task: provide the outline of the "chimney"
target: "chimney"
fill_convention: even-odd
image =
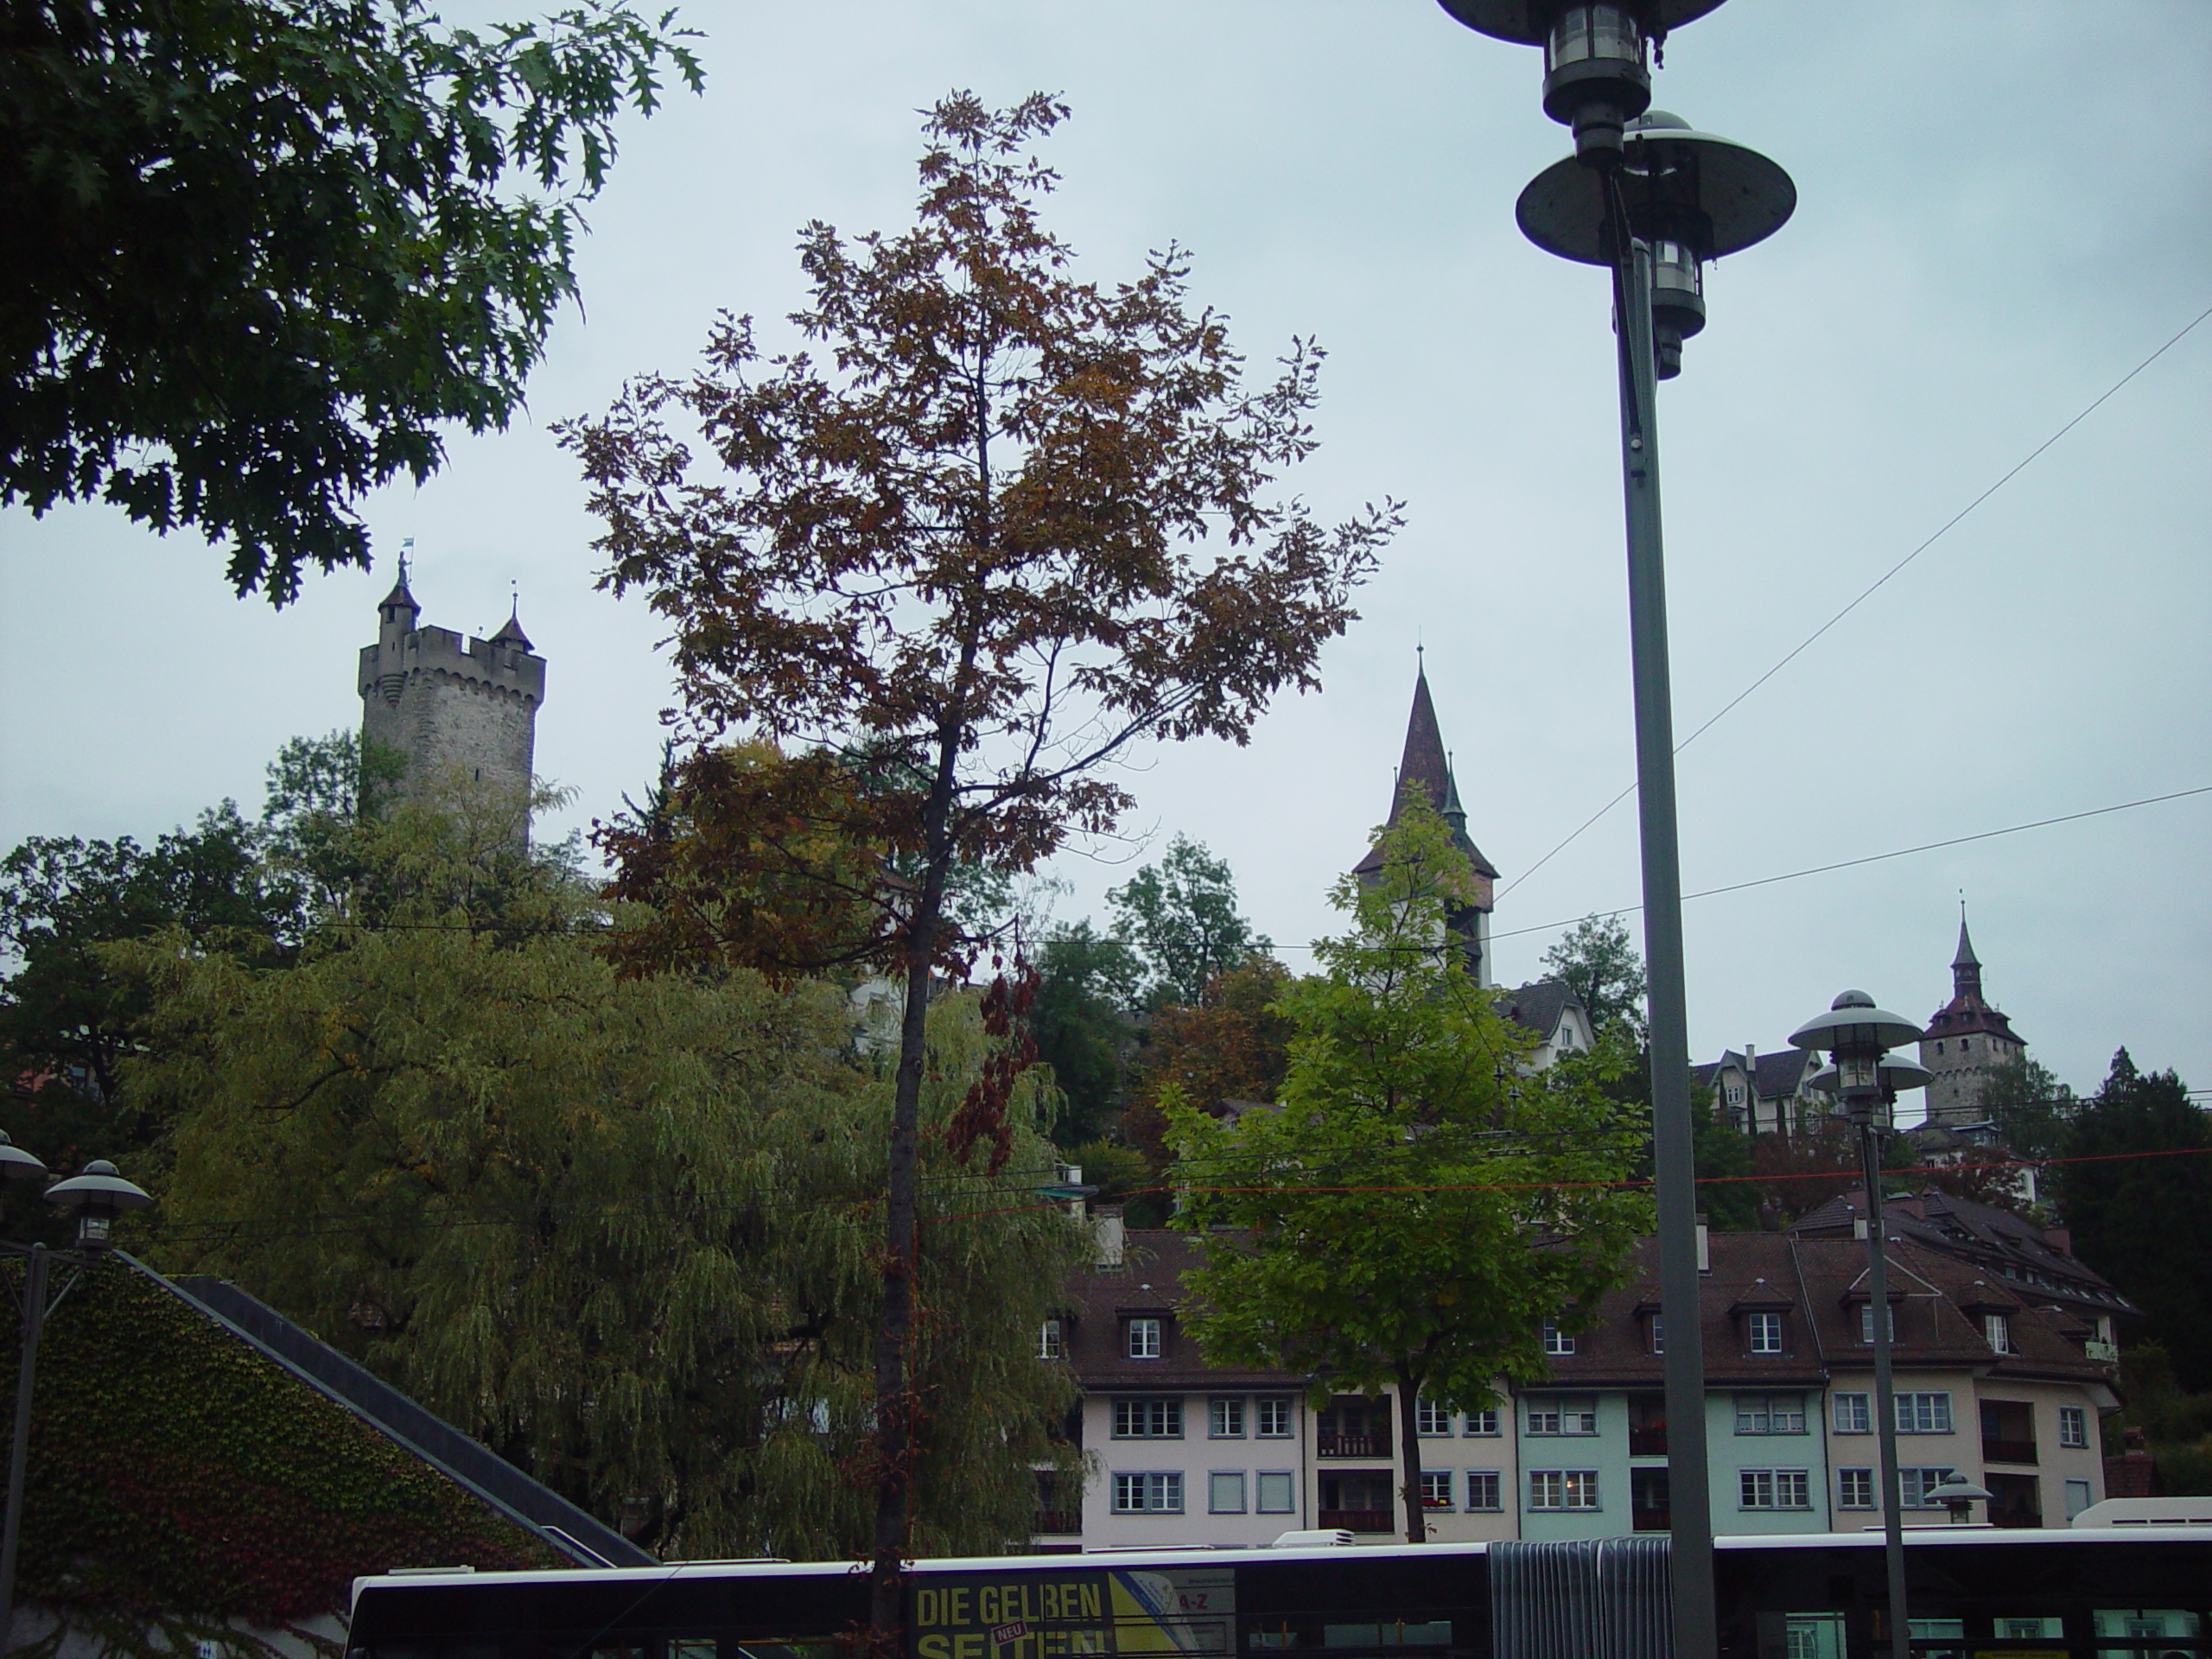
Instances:
[[[2044,1234],[2044,1239],[2053,1249],[2068,1255],[2071,1255],[2070,1228],[2055,1226],[2045,1229]]]
[[[1095,1266],[1101,1268],[1118,1268],[1123,1265],[1125,1236],[1123,1210],[1117,1206],[1100,1206],[1096,1215],[1093,1231],[1095,1246]]]
[[[1707,1216],[1700,1212],[1696,1217],[1694,1227],[1696,1256],[1698,1271],[1702,1274],[1709,1274],[1711,1270],[1709,1236],[1710,1231]]]

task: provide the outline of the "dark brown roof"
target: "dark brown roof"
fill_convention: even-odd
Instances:
[[[1534,1033],[1541,1039],[1548,1040],[1555,1031],[1567,1007],[1582,1007],[1581,1000],[1567,981],[1553,978],[1535,982],[1503,993],[1499,1006],[1502,1014]]]
[[[1459,797],[1424,671],[1418,674],[1404,746],[1387,823],[1396,823],[1400,809],[1398,793],[1407,781],[1417,782],[1450,828],[1454,843],[1468,856],[1478,875],[1495,880],[1497,874],[1465,831],[1466,814]],[[1381,868],[1380,849],[1371,847],[1354,868],[1354,874],[1367,874]]]
[[[1270,1370],[1208,1367],[1180,1318],[1183,1275],[1203,1260],[1197,1243],[1185,1234],[1165,1230],[1128,1230],[1121,1267],[1080,1268],[1069,1283],[1071,1310],[1064,1329],[1068,1360],[1083,1388],[1093,1392],[1127,1392],[1147,1389],[1272,1388],[1287,1391],[1304,1388],[1306,1379],[1301,1375]],[[1133,1313],[1164,1316],[1162,1357],[1155,1360],[1128,1358],[1122,1332],[1123,1318]]]

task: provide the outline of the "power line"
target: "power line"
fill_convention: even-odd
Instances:
[[[2209,306],[2043,442],[1713,714],[1675,745],[1675,753],[1681,753],[1858,607],[1891,579],[2211,315]],[[1499,898],[1511,892],[1637,791],[1632,781],[1499,892]]]

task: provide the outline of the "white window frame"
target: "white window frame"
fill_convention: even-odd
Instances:
[[[1845,1466],[1838,1469],[1838,1510],[1870,1510],[1877,1509],[1875,1471],[1872,1468]]]
[[[1127,1319],[1125,1333],[1125,1356],[1133,1359],[1160,1359],[1164,1351],[1164,1319],[1155,1316],[1135,1316]]]
[[[1783,1314],[1774,1312],[1754,1312],[1746,1315],[1745,1338],[1747,1351],[1755,1356],[1781,1355],[1783,1351]]]
[[[1800,1511],[1810,1510],[1809,1470],[1747,1468],[1739,1471],[1739,1509],[1747,1511]]]
[[[1469,1470],[1467,1475],[1465,1511],[1471,1513],[1491,1513],[1503,1511],[1502,1471],[1496,1470]]]
[[[1834,1432],[1840,1434],[1861,1434],[1872,1433],[1872,1395],[1863,1392],[1839,1392],[1833,1396],[1832,1410]]]
[[[2058,1416],[2057,1443],[2062,1448],[2085,1449],[2088,1446],[2087,1408],[2061,1405],[2057,1408]]]
[[[1664,1338],[1663,1318],[1662,1314],[1654,1313],[1649,1317],[1648,1342],[1649,1351],[1655,1356],[1664,1356]]]
[[[1955,1432],[1950,1392],[1947,1390],[1897,1392],[1893,1397],[1897,1420],[1897,1432],[1901,1434],[1948,1434]]]
[[[1447,1439],[1453,1436],[1453,1414],[1437,1406],[1425,1396],[1417,1395],[1415,1402],[1415,1430],[1417,1437]]]
[[[1046,1360],[1059,1359],[1065,1357],[1065,1326],[1060,1319],[1048,1319],[1042,1321],[1039,1329],[1037,1357]]]
[[[1465,1436],[1471,1438],[1495,1438],[1502,1434],[1499,1408],[1493,1407],[1465,1413]]]
[[[1242,1471],[1211,1471],[1208,1472],[1209,1514],[1241,1514],[1248,1513],[1246,1474]]]
[[[1184,1514],[1184,1473],[1178,1471],[1116,1471],[1111,1478],[1112,1512],[1118,1515]]]
[[[1297,1472],[1291,1470],[1262,1470],[1255,1472],[1255,1513],[1294,1515],[1297,1511]],[[1281,1504],[1272,1504],[1268,1501],[1272,1485],[1280,1482],[1279,1491],[1285,1496]]]
[[[1453,1493],[1454,1476],[1451,1470],[1434,1471],[1422,1470],[1420,1476],[1421,1506],[1424,1510],[1453,1511],[1456,1508]]]
[[[1983,1328],[1985,1338],[1993,1351],[2000,1355],[2009,1355],[2015,1352],[2011,1339],[2007,1316],[2001,1313],[1987,1313],[1983,1315]]]
[[[1294,1404],[1293,1395],[1261,1395],[1254,1400],[1255,1438],[1262,1440],[1287,1440],[1294,1438]]]
[[[1132,1395],[1114,1397],[1111,1437],[1115,1440],[1179,1440],[1184,1439],[1183,1400],[1176,1395]]]
[[[1560,1330],[1554,1320],[1547,1319],[1541,1324],[1541,1351],[1548,1356],[1571,1357],[1576,1353],[1576,1339],[1573,1334]]]
[[[1869,1301],[1859,1305],[1859,1341],[1861,1345],[1872,1346],[1873,1340],[1872,1302]],[[1888,1306],[1888,1333],[1890,1343],[1896,1343],[1896,1306],[1891,1303]]]
[[[1808,1432],[1803,1394],[1793,1392],[1737,1393],[1734,1397],[1736,1416],[1734,1433],[1739,1436],[1800,1435]]]
[[[1953,1465],[1903,1467],[1899,1469],[1900,1509],[1942,1509],[1941,1502],[1929,1502],[1926,1494],[1956,1471]]]
[[[1597,1402],[1592,1397],[1548,1395],[1526,1396],[1526,1431],[1531,1437],[1546,1438],[1587,1437],[1599,1433]]]
[[[1242,1396],[1213,1396],[1209,1399],[1208,1424],[1208,1438],[1215,1440],[1241,1440],[1246,1438],[1246,1402]]]
[[[1535,1512],[1598,1511],[1601,1510],[1599,1491],[1599,1471],[1595,1470],[1529,1470],[1528,1509]]]

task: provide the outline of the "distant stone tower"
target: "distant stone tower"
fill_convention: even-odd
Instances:
[[[515,615],[489,640],[468,638],[448,629],[417,626],[421,609],[409,590],[404,558],[396,586],[379,605],[378,640],[359,652],[359,686],[364,704],[363,740],[404,753],[408,760],[408,788],[456,767],[472,779],[526,791],[533,776],[535,719],[544,693],[545,662],[534,652]]]
[[[1973,951],[1962,906],[1959,944],[1952,966],[1955,995],[1932,1018],[1919,1046],[1919,1059],[1934,1075],[1925,1090],[1927,1122],[1950,1127],[1982,1122],[1981,1099],[1988,1075],[1994,1066],[2023,1052],[2026,1043],[2012,1031],[2008,1017],[1985,1001],[1982,989],[1982,966]]]
[[[1419,784],[1446,823],[1455,845],[1468,857],[1475,875],[1476,903],[1452,915],[1449,925],[1462,940],[1471,975],[1484,988],[1494,984],[1490,942],[1494,885],[1498,874],[1474,843],[1467,831],[1467,814],[1460,800],[1427,682],[1424,667],[1419,671],[1405,743],[1394,788],[1388,822],[1395,823],[1399,815],[1398,789],[1408,779]],[[1382,863],[1379,849],[1370,849],[1352,872],[1364,880],[1380,870]]]

